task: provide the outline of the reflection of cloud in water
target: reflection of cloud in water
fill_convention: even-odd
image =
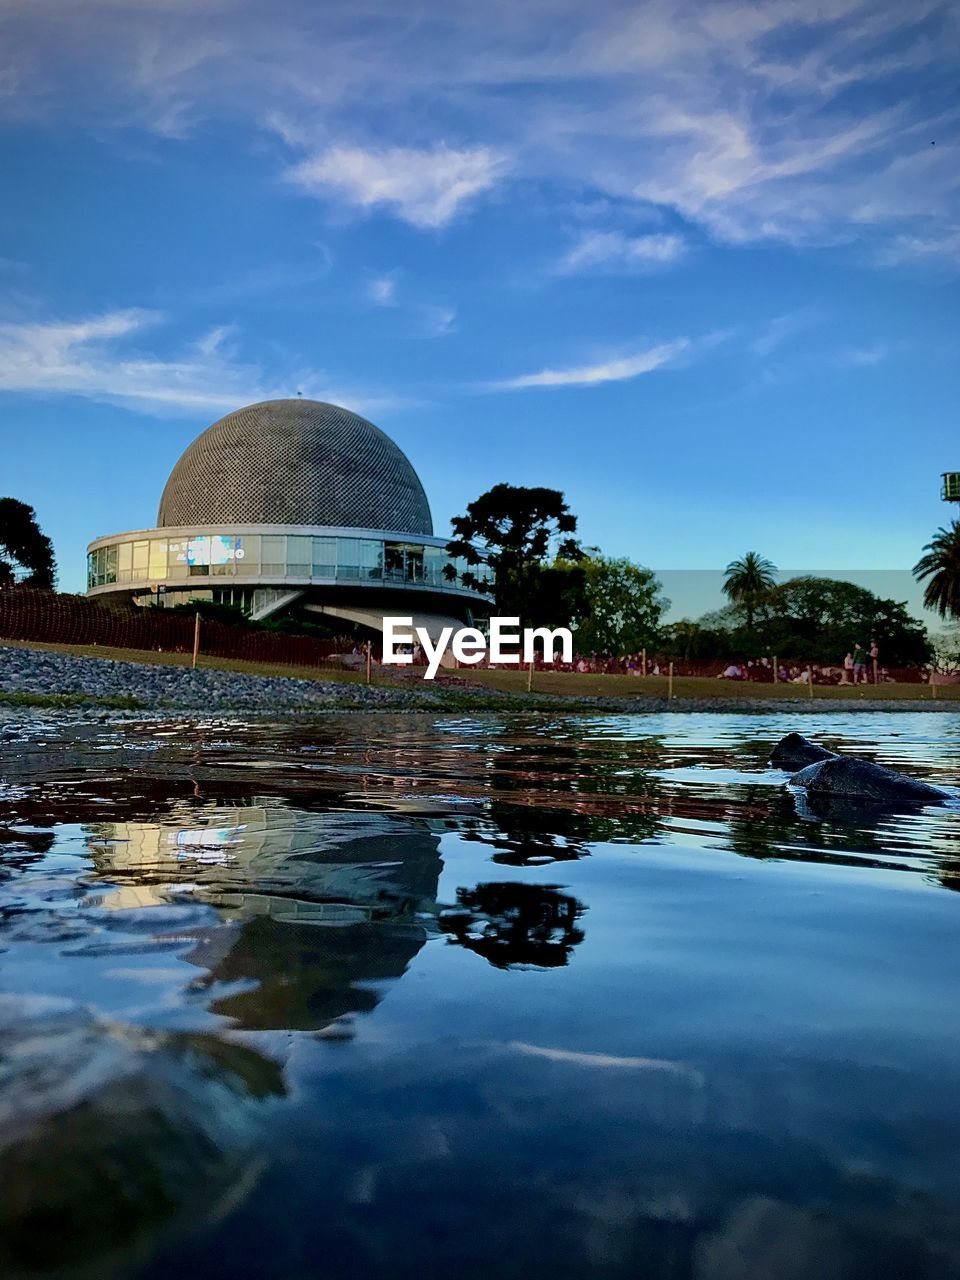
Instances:
[[[456,942],[486,959],[497,968],[560,967],[567,965],[572,949],[585,938],[577,923],[586,908],[574,898],[561,893],[553,886],[508,882],[478,884],[474,889],[457,889],[457,906],[440,912],[440,927]]]
[[[256,1151],[262,1139],[257,1102],[285,1092],[277,1065],[254,1050],[202,1034],[152,1033],[100,1021],[82,1008],[63,1000],[1,997],[0,1034],[4,1049],[0,1088],[0,1270],[5,1274],[101,1274],[156,1244],[156,1233],[213,1221],[250,1191],[260,1169]]]

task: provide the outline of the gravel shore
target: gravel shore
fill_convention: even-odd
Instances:
[[[419,707],[432,700],[440,701],[440,692],[394,689],[340,682],[254,676],[232,672],[101,659],[0,645],[0,693],[37,695],[82,694],[94,701],[132,697],[146,709],[172,709],[211,712],[234,710],[273,711]]]

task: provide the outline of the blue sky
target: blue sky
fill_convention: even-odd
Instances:
[[[960,157],[957,143],[960,12],[955,4],[793,0],[583,4],[581,0],[308,3],[298,0],[0,0],[0,490],[32,503],[55,544],[64,589],[82,589],[84,544],[95,535],[153,525],[164,479],[185,445],[221,413],[257,399],[302,393],[363,411],[401,443],[424,479],[438,530],[492,482],[555,485],[567,494],[585,542],[659,568],[713,568],[752,548],[784,566],[906,569],[950,512],[938,500],[939,471],[960,466],[957,426]]]

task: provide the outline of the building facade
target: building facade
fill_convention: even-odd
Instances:
[[[384,614],[416,615],[432,631],[438,626],[471,621],[475,607],[488,605],[489,597],[461,584],[466,565],[446,554],[446,539],[435,537],[428,501],[415,470],[398,446],[370,422],[338,406],[300,399],[262,402],[226,415],[195,440],[176,463],[161,498],[157,527],[97,538],[88,546],[88,596],[123,596],[138,604],[177,604],[200,599],[238,606],[255,621],[296,606],[380,630]],[[485,578],[485,565],[471,571]]]

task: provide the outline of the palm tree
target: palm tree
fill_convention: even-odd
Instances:
[[[758,599],[776,585],[776,565],[754,552],[748,552],[740,559],[732,562],[727,566],[723,590],[732,603],[744,605],[748,630],[752,630],[754,610]]]
[[[934,538],[923,548],[927,553],[915,565],[912,572],[917,580],[928,579],[924,591],[924,602],[927,608],[937,611],[945,619],[948,615],[960,620],[960,521],[954,520],[948,529],[940,528]]]

